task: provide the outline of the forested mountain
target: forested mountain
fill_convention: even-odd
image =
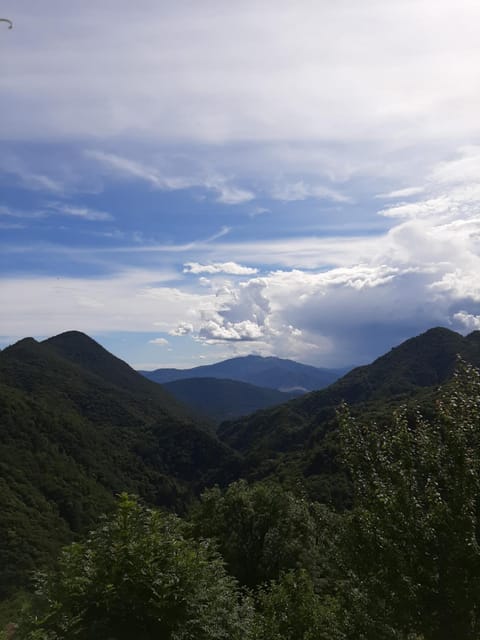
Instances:
[[[479,598],[470,590],[477,577],[470,563],[472,526],[477,522],[476,510],[466,518],[462,504],[471,504],[480,483],[478,436],[480,374],[465,365],[461,376],[448,389],[458,355],[478,366],[480,362],[480,331],[465,337],[439,327],[401,344],[368,366],[357,368],[329,387],[240,420],[222,423],[220,430],[224,443],[188,417],[188,410],[165,389],[138,374],[82,333],[69,332],[40,343],[28,337],[0,353],[0,600],[29,583],[32,571],[51,566],[60,545],[80,538],[60,559],[60,569],[39,585],[40,608],[21,624],[19,639],[67,637],[156,637],[154,633],[179,633],[195,627],[201,639],[210,640],[212,623],[237,640],[291,640],[299,638],[354,640],[364,628],[367,638],[390,629],[420,630],[422,640],[452,637],[452,629],[476,626],[462,612],[474,610]],[[111,513],[115,495],[125,490],[141,497],[147,505],[159,505],[183,514],[188,522],[144,507],[124,494],[118,510],[86,537],[101,512]],[[412,400],[420,400],[430,422],[406,413],[392,414],[392,408]],[[427,543],[448,569],[445,575],[423,561]],[[213,384],[228,405],[228,389],[222,380],[196,379],[197,390]],[[358,422],[345,412],[338,425],[335,411],[344,398],[361,418]],[[267,482],[239,482],[207,490],[198,503],[191,499],[204,488],[226,485],[240,477]],[[437,477],[441,493],[431,494],[423,479]],[[440,406],[431,400],[439,385],[446,382]],[[420,512],[403,500],[413,489]],[[457,514],[453,520],[438,505],[440,499]],[[403,584],[413,579],[419,588],[406,594]],[[378,495],[389,495],[388,518]],[[446,605],[441,598],[443,588],[452,592]],[[412,620],[412,609],[422,611],[422,620]],[[438,585],[439,596],[431,600],[432,584]],[[378,597],[389,606],[378,612]],[[248,595],[239,591],[241,584],[251,589]],[[336,513],[320,502],[339,508]],[[381,416],[378,428],[371,419]],[[360,509],[350,519],[349,509]],[[466,575],[469,589],[462,591]]]
[[[154,371],[140,371],[149,379],[162,384],[176,380],[195,378],[217,378],[242,381],[253,385],[286,391],[295,390],[306,392],[326,387],[345,373],[345,369],[335,369],[317,368],[290,360],[273,357],[250,356],[234,358],[210,365],[206,365],[184,370],[178,369],[158,369]]]
[[[108,510],[115,494],[126,489],[144,497],[148,502],[182,510],[195,491],[215,482],[223,483],[234,478],[238,468],[236,456],[210,433],[187,417],[188,412],[160,386],[148,381],[83,334],[71,332],[41,343],[28,338],[0,352],[0,462],[2,490],[0,494],[0,564],[3,568],[0,583],[0,594],[23,581],[30,570],[45,563],[59,545],[90,526],[102,511]]]
[[[109,638],[117,640],[168,638],[194,638],[198,640],[370,640],[397,638],[416,640],[476,640],[479,636],[480,586],[478,581],[480,492],[480,371],[460,361],[455,378],[437,391],[434,413],[427,420],[417,412],[396,411],[380,424],[354,419],[346,407],[340,411],[339,428],[342,461],[352,483],[352,503],[341,513],[307,498],[300,485],[288,491],[276,481],[248,483],[243,480],[206,490],[183,519],[145,506],[133,496],[122,493],[115,509],[79,542],[64,549],[55,566],[40,576],[35,595],[21,594],[0,605],[0,619],[7,639],[38,640]]]
[[[268,407],[281,404],[301,394],[297,392],[284,392],[274,389],[254,385],[234,380],[211,378],[192,378],[183,380],[178,380],[164,384],[164,388],[179,400],[189,407],[198,415],[211,419],[216,423],[240,417]]]
[[[476,366],[480,366],[480,332],[476,331],[466,337],[444,328],[435,328],[406,341],[368,365],[355,368],[326,389],[311,393],[274,408],[260,411],[250,416],[221,424],[218,431],[222,440],[248,457],[251,477],[259,477],[280,472],[287,475],[295,473],[307,477],[314,496],[329,500],[343,482],[334,463],[337,449],[336,436],[336,409],[344,401],[363,412],[373,416],[388,412],[394,405],[428,396],[429,391],[451,378],[456,365],[458,355]]]

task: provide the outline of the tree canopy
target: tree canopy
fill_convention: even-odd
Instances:
[[[82,543],[75,543],[65,549],[60,559],[58,570],[42,577],[37,588],[36,608],[20,631],[22,637],[29,640],[40,640],[108,638],[112,640],[149,640],[155,638],[178,640],[243,640],[249,637],[253,614],[248,598],[241,598],[236,581],[226,573],[220,557],[207,542],[199,543],[184,535],[185,526],[179,518],[140,506],[135,499],[123,494],[113,517],[107,519]]]
[[[342,550],[344,567],[351,581],[349,608],[357,636],[375,639],[404,637],[397,634],[418,633],[428,640],[473,639],[480,635],[480,372],[461,361],[453,382],[441,393],[435,417],[427,422],[419,413],[412,415],[403,410],[396,412],[389,423],[364,425],[354,420],[345,409],[341,420],[344,457],[353,479],[355,508],[349,516]]]

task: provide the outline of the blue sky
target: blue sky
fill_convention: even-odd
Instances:
[[[249,1],[228,3],[217,0],[169,2],[146,0],[139,6],[123,0],[82,3],[3,0],[0,14],[13,20],[15,29],[0,28],[0,123],[0,347],[27,335],[42,338],[70,329],[83,330],[135,367],[192,366],[250,353],[288,357],[322,367],[366,363],[403,340],[437,324],[465,333],[480,328],[480,77],[480,47],[477,34],[480,12],[479,2],[434,0]]]

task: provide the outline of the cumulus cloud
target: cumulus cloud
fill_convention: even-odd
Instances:
[[[173,328],[168,331],[169,335],[179,337],[187,335],[193,333],[194,329],[193,324],[183,321]]]
[[[470,313],[463,311],[459,311],[453,315],[454,320],[459,322],[469,331],[480,330],[480,315],[474,315]]]
[[[219,323],[213,320],[208,320],[202,323],[201,327],[198,333],[198,338],[202,341],[210,343],[229,341],[255,341],[264,336],[263,328],[253,321],[249,320],[245,320],[238,323],[226,322],[222,319]]]
[[[474,182],[467,171],[464,181],[460,180],[458,166],[465,166],[461,158],[453,158],[451,180],[446,162],[432,170],[424,187],[415,189],[422,198],[410,203],[396,203],[391,206],[396,222],[388,232],[363,243],[348,238],[343,241],[351,249],[337,266],[318,271],[305,271],[299,268],[277,270],[235,285],[229,284],[218,285],[216,310],[210,315],[204,313],[198,336],[206,340],[255,340],[264,349],[274,349],[276,353],[303,354],[304,359],[325,363],[347,363],[349,357],[363,362],[403,339],[437,324],[463,331],[479,328],[480,306],[480,193],[477,176]],[[461,152],[469,156],[468,166],[475,166],[473,155],[480,154],[480,149]],[[331,238],[317,243],[317,250],[340,241]],[[238,328],[249,327],[243,334]]]
[[[203,265],[195,262],[189,262],[184,264],[184,273],[201,274],[203,273],[214,274],[222,273],[232,275],[252,275],[257,273],[258,269],[250,267],[245,267],[234,262],[216,263]]]
[[[197,260],[183,263],[188,273],[216,275],[205,286],[196,288],[196,279],[179,279],[177,288],[170,285],[171,274],[162,282],[159,274],[153,271],[129,271],[101,279],[5,278],[0,293],[1,333],[7,335],[41,333],[46,335],[79,325],[86,331],[128,330],[164,332],[172,336],[194,339],[208,346],[221,345],[232,353],[274,354],[326,366],[366,362],[403,340],[434,325],[444,325],[463,332],[478,328],[480,313],[480,198],[477,176],[474,180],[467,172],[463,182],[458,171],[462,158],[468,157],[472,167],[480,150],[469,148],[451,159],[451,180],[447,163],[432,168],[421,193],[406,205],[401,197],[388,208],[396,212],[389,230],[370,236],[278,239],[274,241],[206,243],[182,249]],[[243,264],[257,264],[261,255],[263,274],[239,272]],[[269,272],[265,267],[265,254],[273,265]],[[228,275],[242,275],[241,281]]]

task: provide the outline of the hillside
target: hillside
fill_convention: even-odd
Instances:
[[[194,378],[215,378],[235,380],[263,387],[285,391],[296,390],[305,392],[324,388],[344,374],[346,370],[318,368],[298,363],[290,360],[273,357],[250,356],[234,358],[210,365],[206,365],[188,369],[158,369],[154,371],[140,371],[149,379],[162,384],[173,381]]]
[[[237,458],[225,445],[186,416],[187,411],[161,387],[145,379],[83,334],[71,332],[41,343],[28,337],[0,353],[0,460],[2,490],[0,494],[0,562],[3,569],[0,580],[0,596],[25,580],[30,570],[47,562],[62,544],[88,528],[101,512],[109,509],[115,494],[125,490],[140,494],[150,503],[183,510],[195,491],[215,482],[222,484],[231,479],[238,468]]]
[[[164,388],[172,394],[175,398],[189,407],[197,414],[212,420],[217,423],[247,415],[261,409],[281,404],[299,395],[294,392],[287,393],[238,381],[213,378],[191,378],[193,379],[178,380],[164,384]]]
[[[356,368],[326,389],[311,393],[269,410],[264,410],[242,419],[223,423],[217,431],[222,440],[249,458],[250,474],[254,477],[282,473],[300,473],[323,499],[329,499],[332,485],[340,486],[343,481],[337,474],[338,467],[334,462],[337,449],[335,427],[336,408],[344,401],[365,414],[381,415],[388,406],[423,398],[432,390],[452,377],[458,355],[476,366],[480,366],[480,332],[475,332],[466,337],[444,328],[434,328],[401,344],[369,365]]]
[[[29,337],[0,352],[0,508],[3,516],[0,522],[0,597],[26,581],[31,570],[49,561],[60,545],[87,530],[99,513],[109,509],[116,493],[124,490],[139,494],[149,503],[182,511],[199,489],[217,483],[224,484],[243,475],[253,479],[275,476],[288,485],[302,482],[311,496],[343,507],[349,502],[349,485],[336,460],[338,449],[335,426],[335,408],[344,399],[366,416],[382,415],[386,407],[428,396],[429,392],[452,376],[457,354],[479,367],[480,363],[480,331],[464,338],[450,330],[436,328],[403,343],[368,366],[356,368],[328,388],[220,425],[220,440],[188,417],[189,411],[165,389],[141,376],[85,335],[73,331],[39,343]],[[212,388],[217,388],[218,405],[225,411],[238,395],[238,383],[218,380],[194,380],[198,410]],[[246,408],[251,399],[243,386],[242,399]]]

